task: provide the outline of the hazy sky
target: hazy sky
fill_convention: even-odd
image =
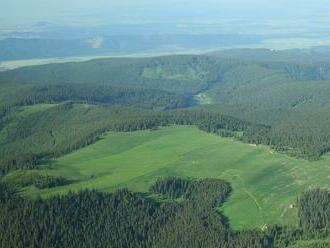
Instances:
[[[184,21],[188,22],[209,21],[215,21],[230,18],[273,19],[289,18],[293,19],[326,17],[330,13],[329,0],[315,0],[311,1],[305,0],[204,0],[200,1],[196,0],[0,0],[0,24],[9,25],[25,24],[40,21],[48,21],[60,23],[70,22],[75,23],[88,22],[93,23],[130,22],[177,22]]]

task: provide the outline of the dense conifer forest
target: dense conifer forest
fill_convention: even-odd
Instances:
[[[139,193],[134,193],[124,189],[116,191],[112,194],[93,191],[83,191],[49,199],[41,199],[31,200],[20,197],[18,193],[4,185],[0,184],[0,211],[1,247],[234,247],[285,247],[297,241],[311,239],[321,240],[329,234],[329,227],[330,213],[327,205],[330,199],[329,191],[317,189],[309,191],[301,195],[298,201],[300,226],[296,228],[270,226],[262,230],[232,231],[228,225],[226,217],[214,209],[223,203],[231,192],[231,187],[227,182],[216,179],[205,179],[201,180],[173,178],[160,179],[149,190],[164,197],[165,201],[157,202]],[[319,240],[316,247],[325,247],[328,243]]]
[[[330,149],[328,123],[328,108],[330,104],[328,96],[330,92],[329,83],[329,65],[326,61],[314,62],[307,59],[307,63],[271,61],[264,59],[238,60],[235,51],[228,52],[219,57],[215,54],[195,56],[170,56],[151,58],[104,59],[78,63],[54,64],[21,68],[0,73],[0,82],[2,90],[0,94],[0,116],[4,116],[17,106],[23,106],[41,103],[59,103],[65,101],[93,104],[105,104],[136,107],[157,111],[198,106],[200,103],[208,110],[210,105],[203,105],[206,97],[207,103],[211,103],[212,109],[223,114],[230,115],[254,123],[268,126],[267,130],[252,130],[249,135],[258,143],[269,145],[278,151],[311,160],[317,160]]]

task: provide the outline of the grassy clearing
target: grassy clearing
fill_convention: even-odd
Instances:
[[[43,175],[43,172],[41,172],[37,170],[17,170],[9,174],[2,178],[1,177],[1,182],[8,184],[13,187],[24,187],[24,186],[33,184],[38,177]]]
[[[30,114],[37,113],[35,112],[45,111],[55,106],[57,106],[57,104],[35,104],[37,105],[29,106],[25,106],[21,107],[19,112],[14,114],[19,117],[24,117]]]
[[[61,176],[74,181],[72,184],[47,190],[38,190],[33,187],[24,188],[23,194],[34,197],[39,196],[47,197],[56,194],[62,194],[72,190],[77,190],[87,188],[93,188],[105,191],[111,191],[120,187],[126,187],[135,191],[147,191],[150,184],[159,177],[171,175],[202,178],[207,177],[222,178],[231,182],[234,190],[229,200],[221,209],[229,218],[231,226],[237,229],[252,227],[259,227],[264,224],[296,224],[296,209],[289,206],[295,202],[297,194],[310,187],[317,186],[330,187],[330,155],[324,156],[322,160],[315,162],[295,159],[281,154],[274,153],[265,146],[256,147],[226,138],[221,138],[215,135],[205,133],[192,126],[174,126],[152,131],[143,131],[127,133],[108,133],[99,142],[56,160],[51,167],[46,168],[41,172],[55,176]]]
[[[143,73],[142,75],[147,78],[158,79],[178,80],[196,80],[200,79],[198,74],[194,69],[189,67],[187,68],[182,72],[173,73],[171,70],[162,68],[161,66],[158,66],[154,67],[148,67],[144,68]]]

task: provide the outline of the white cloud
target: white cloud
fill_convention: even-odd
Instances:
[[[91,45],[92,48],[96,49],[101,48],[104,43],[104,38],[102,37],[96,37],[91,39],[90,39],[86,41],[87,43]]]

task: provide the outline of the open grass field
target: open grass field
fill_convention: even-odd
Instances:
[[[203,132],[192,126],[172,126],[153,131],[143,131],[123,133],[107,133],[104,138],[96,143],[71,154],[62,157],[53,162],[52,167],[47,167],[39,172],[63,177],[73,180],[72,184],[47,190],[38,190],[32,186],[24,189],[22,193],[28,196],[48,196],[86,188],[93,188],[105,191],[111,191],[121,187],[126,187],[135,191],[147,191],[150,184],[160,177],[165,176],[176,176],[202,178],[207,177],[222,178],[231,182],[234,190],[229,200],[221,209],[229,219],[232,227],[237,229],[259,227],[265,224],[296,224],[296,209],[290,205],[295,203],[297,195],[309,187],[317,186],[330,187],[330,155],[326,155],[320,161],[312,162],[292,158],[282,154],[275,153],[265,146],[254,146]]]

